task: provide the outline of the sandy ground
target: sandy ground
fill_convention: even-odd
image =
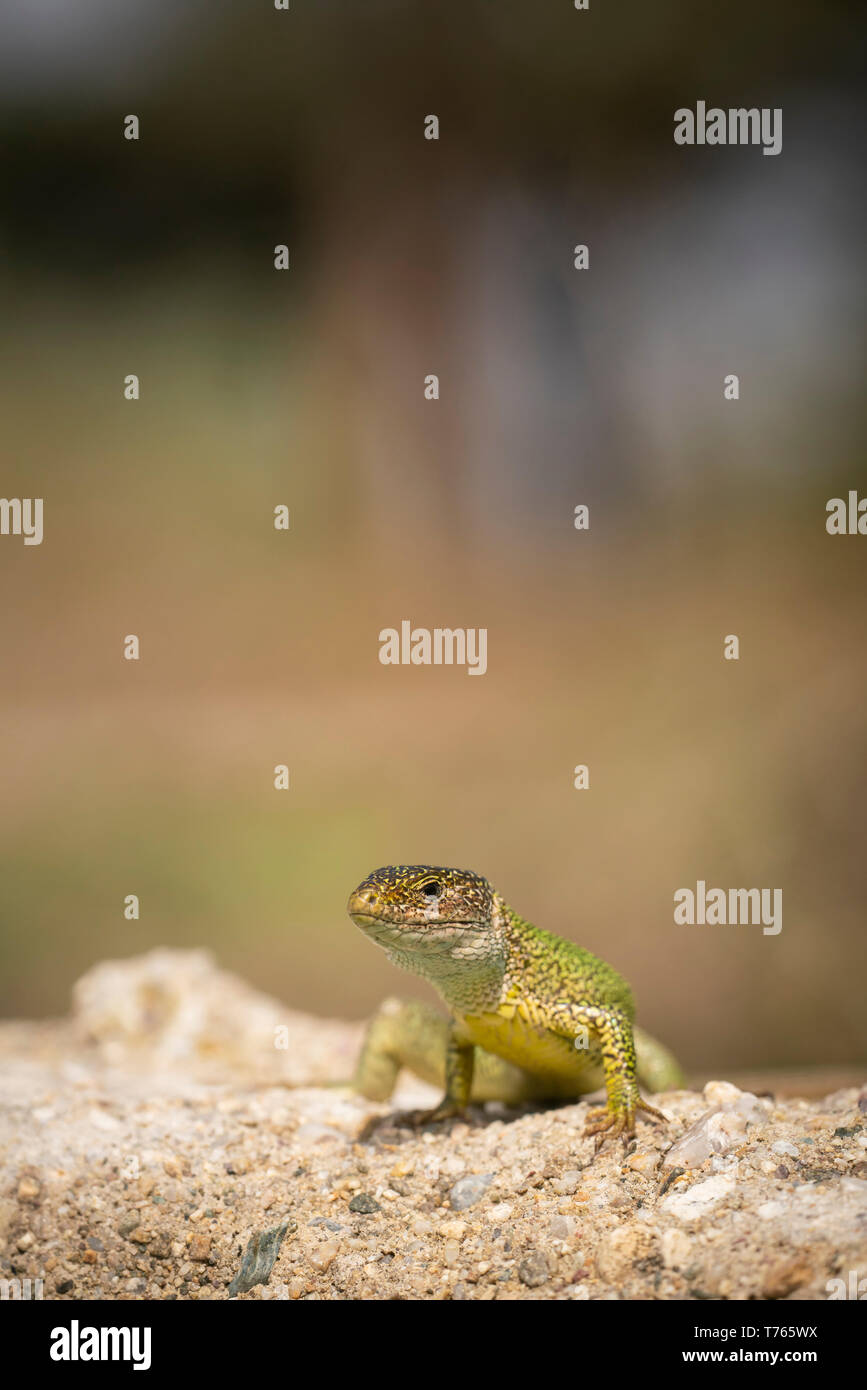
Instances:
[[[666,1128],[642,1124],[629,1148],[608,1145],[597,1155],[582,1131],[588,1103],[517,1113],[493,1105],[472,1111],[471,1119],[414,1131],[385,1122],[368,1143],[356,1142],[364,1123],[393,1109],[357,1098],[346,1086],[360,1038],[359,1026],[298,1015],[218,969],[206,953],[157,951],[130,961],[100,964],[77,984],[68,1020],[0,1025],[0,1297],[14,1297],[27,1288],[47,1299],[647,1299],[800,1299],[850,1296],[867,1274],[867,1087],[848,1086],[816,1100],[748,1093],[721,1079],[695,1091],[666,1092],[656,1102],[671,1119]],[[433,1103],[429,1089],[405,1075],[393,1103],[401,1108]]]

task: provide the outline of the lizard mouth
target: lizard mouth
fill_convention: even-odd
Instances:
[[[368,914],[352,913],[352,918],[378,945],[388,950],[396,949],[410,953],[432,954],[450,950],[456,945],[473,938],[478,930],[476,924],[463,922],[456,923],[442,922],[432,923],[424,920],[396,922],[385,917],[375,918]]]
[[[375,895],[368,891],[353,893],[348,904],[348,914],[356,924],[364,929],[380,927],[384,930],[401,931],[448,929],[457,930],[474,924],[464,922],[450,922],[439,917],[435,910],[424,913],[415,913],[411,916],[389,910],[388,905],[377,902]]]
[[[393,948],[398,947],[407,951],[428,951],[439,948],[447,948],[468,937],[484,931],[484,924],[476,921],[452,920],[438,917],[435,912],[419,913],[408,916],[392,912],[387,904],[381,904],[369,890],[352,894],[348,906],[348,914],[355,923],[380,945]]]
[[[384,920],[369,914],[358,912],[351,912],[350,915],[353,921],[360,927],[364,929],[374,927],[381,922],[384,924]]]

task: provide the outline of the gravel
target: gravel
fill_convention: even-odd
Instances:
[[[825,1299],[833,1287],[867,1279],[867,1088],[848,1087],[818,1100],[759,1098],[718,1080],[701,1091],[667,1092],[654,1102],[670,1117],[667,1126],[640,1125],[630,1147],[606,1145],[597,1156],[583,1132],[588,1103],[519,1112],[473,1110],[469,1118],[418,1131],[384,1128],[362,1144],[357,1136],[372,1118],[436,1103],[431,1090],[405,1075],[389,1105],[374,1105],[335,1083],[349,1074],[359,1039],[358,1026],[293,1013],[192,953],[158,953],[90,971],[69,1021],[0,1024],[0,1278],[43,1278],[46,1299],[283,1299],[556,1300],[631,1299]],[[274,1047],[275,1019],[293,1041],[288,1051]],[[138,1007],[156,994],[164,1008]]]

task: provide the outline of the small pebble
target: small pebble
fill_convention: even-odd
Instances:
[[[789,1142],[784,1140],[780,1140],[771,1145],[771,1149],[773,1153],[783,1156],[789,1156],[795,1158],[798,1156],[798,1150],[796,1146]]]
[[[322,1271],[327,1269],[339,1252],[339,1244],[334,1241],[328,1241],[315,1248],[308,1258],[315,1269]]]
[[[537,1287],[546,1283],[550,1277],[550,1271],[547,1257],[544,1252],[537,1250],[531,1252],[522,1259],[518,1266],[518,1277],[523,1284],[529,1287]]]
[[[452,1241],[461,1241],[467,1228],[465,1222],[460,1220],[454,1220],[444,1223],[439,1229],[440,1235]]]
[[[379,1203],[368,1193],[364,1192],[360,1192],[351,1199],[348,1205],[351,1212],[366,1215],[381,1211],[382,1209]]]
[[[449,1196],[450,1203],[453,1210],[464,1210],[474,1205],[482,1198],[494,1179],[494,1174],[486,1174],[468,1175],[458,1180],[451,1189]]]
[[[566,1215],[559,1215],[552,1218],[549,1224],[549,1231],[552,1238],[563,1240],[571,1240],[575,1233],[577,1228],[577,1223],[573,1217]]]

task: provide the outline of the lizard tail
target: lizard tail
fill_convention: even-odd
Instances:
[[[669,1050],[639,1027],[634,1027],[633,1031],[637,1060],[637,1070],[640,1083],[652,1093],[681,1088],[685,1085],[685,1076],[677,1060]]]

